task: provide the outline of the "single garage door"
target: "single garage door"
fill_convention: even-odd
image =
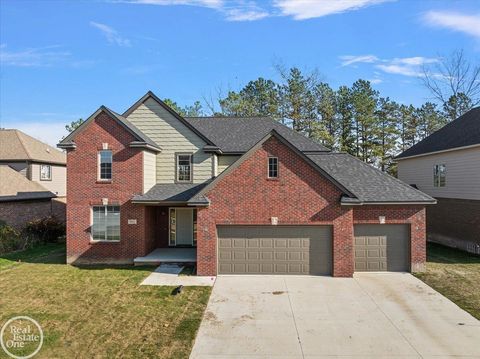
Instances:
[[[366,224],[364,225],[354,225],[355,249],[355,271],[410,271],[410,225],[378,225]]]
[[[330,275],[332,271],[332,230],[330,226],[221,226],[217,227],[218,235],[218,274],[297,274]]]

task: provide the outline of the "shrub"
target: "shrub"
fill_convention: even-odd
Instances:
[[[6,224],[5,222],[1,221],[0,224],[0,255],[8,253],[17,250],[21,249],[24,245],[24,241],[21,236],[19,232],[12,227]]]
[[[60,239],[65,236],[65,224],[60,221],[54,216],[50,216],[42,219],[32,221],[28,222],[24,230],[24,232],[27,237],[32,244],[37,242],[46,243],[50,242],[52,243],[59,242]]]

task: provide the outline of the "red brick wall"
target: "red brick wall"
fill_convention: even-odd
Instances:
[[[330,182],[324,178],[298,155],[274,137],[265,142],[261,148],[220,181],[207,195],[211,203],[209,208],[198,210],[197,272],[201,275],[216,275],[216,224],[244,224],[269,225],[272,217],[278,217],[279,225],[333,225],[334,241],[334,265],[333,272],[335,276],[351,276],[353,272],[353,247],[352,210],[338,205],[342,193]],[[267,179],[267,159],[269,155],[279,157],[279,180]]]
[[[354,267],[353,223],[379,223],[378,215],[386,216],[387,223],[408,223],[412,225],[412,268],[419,269],[425,263],[425,211],[423,206],[389,206],[343,207],[339,204],[341,191],[321,175],[298,155],[276,139],[271,138],[254,154],[217,183],[215,187],[206,194],[211,203],[210,207],[198,211],[197,271],[201,275],[215,275],[217,270],[216,265],[216,226],[222,224],[271,225],[271,217],[278,217],[279,225],[333,225],[333,275],[339,277],[348,277],[353,275]],[[266,179],[266,164],[269,155],[279,157],[280,177],[277,181]]]
[[[60,208],[49,199],[44,200],[26,201],[0,202],[0,220],[4,221],[11,226],[19,230],[23,229],[27,222],[47,217],[51,215],[56,215],[60,220],[64,221],[65,211],[63,205],[63,218]]]
[[[141,149],[131,148],[127,145],[135,139],[130,133],[114,120],[109,117],[106,113],[102,112],[82,131],[75,136],[76,149],[67,151],[67,166],[68,170],[67,181],[68,204],[67,209],[67,262],[72,263],[94,262],[131,263],[134,257],[145,254],[150,246],[149,232],[144,231],[149,222],[145,218],[146,207],[132,204],[129,200],[133,195],[142,193],[143,179],[143,154]],[[91,213],[91,205],[102,205],[102,198],[108,198],[109,204],[117,204],[121,206],[121,240],[117,243],[92,243],[90,239]],[[112,178],[111,183],[102,183],[97,181],[97,161],[98,151],[102,149],[102,143],[108,143],[113,155]],[[128,219],[137,219],[137,225],[127,225]]]
[[[426,258],[426,233],[425,206],[412,205],[410,206],[364,206],[355,208],[353,212],[353,224],[364,224],[368,223],[379,224],[379,216],[385,216],[385,224],[400,224],[405,223],[410,224],[411,250],[411,271],[415,272],[424,270]]]

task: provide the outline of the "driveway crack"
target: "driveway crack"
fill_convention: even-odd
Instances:
[[[302,356],[303,359],[305,359],[305,357],[302,344],[299,333],[297,325],[296,320],[291,301],[290,294],[286,280],[285,276],[284,278],[283,278],[287,295],[289,302],[290,307],[295,328],[297,334],[297,338],[300,348]]]

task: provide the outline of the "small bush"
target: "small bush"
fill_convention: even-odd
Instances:
[[[6,224],[5,222],[1,221],[0,224],[0,255],[4,254],[21,249],[23,249],[24,241],[21,236],[19,232],[12,227]]]
[[[51,216],[41,219],[28,222],[24,230],[24,233],[28,239],[28,242],[32,243],[56,243],[60,241],[65,235],[65,224],[60,221],[54,216]]]

